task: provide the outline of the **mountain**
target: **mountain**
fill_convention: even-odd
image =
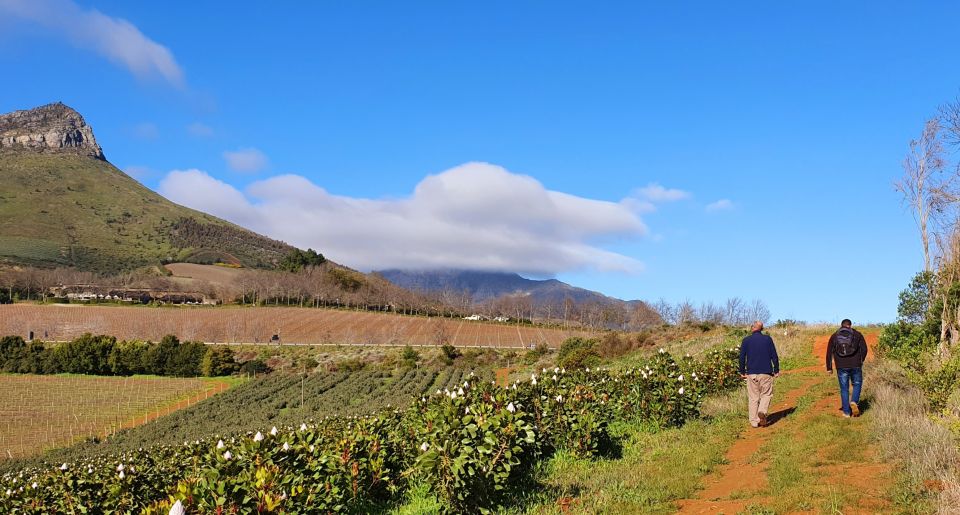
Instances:
[[[473,301],[479,303],[507,295],[528,296],[538,303],[548,303],[561,304],[568,298],[577,303],[622,303],[622,300],[609,297],[597,292],[573,286],[555,279],[541,280],[527,279],[515,273],[455,270],[410,271],[395,270],[378,271],[383,277],[397,285],[414,291],[468,293]]]
[[[90,127],[77,111],[60,102],[36,108],[0,115],[0,263],[46,267],[63,266],[104,273],[112,273],[172,261],[210,263],[219,261],[257,268],[272,268],[294,248],[284,243],[262,236],[213,216],[175,204],[137,182],[107,161]]]

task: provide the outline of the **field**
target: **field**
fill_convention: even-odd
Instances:
[[[31,330],[37,339],[58,341],[69,340],[86,333],[113,335],[120,339],[147,339],[156,341],[168,334],[173,334],[184,340],[196,340],[212,343],[266,343],[276,333],[284,344],[401,345],[425,346],[446,343],[459,347],[528,348],[541,343],[556,348],[568,337],[588,335],[582,331],[468,321],[456,319],[432,318],[342,310],[301,308],[168,308],[14,304],[0,306],[0,335],[20,335],[26,338]]]
[[[58,449],[43,458],[55,461],[72,461],[101,454],[135,450],[159,444],[172,445],[216,435],[240,434],[253,430],[267,431],[273,426],[298,426],[301,422],[339,415],[361,415],[393,407],[404,407],[424,394],[448,387],[452,388],[470,378],[470,370],[454,367],[433,369],[415,368],[388,370],[369,368],[353,372],[316,373],[307,375],[277,373],[238,385],[224,392],[140,426],[119,432],[100,442],[83,442],[70,448]],[[89,392],[86,405],[76,408],[84,413],[93,412]],[[24,382],[35,381],[39,376],[24,376]],[[488,373],[477,370],[477,377],[485,377]]]
[[[49,448],[68,445],[81,439],[95,436],[100,437],[147,422],[181,407],[197,402],[226,387],[226,383],[200,379],[163,378],[146,376],[124,377],[4,375],[0,376],[0,444],[0,460],[33,455]]]

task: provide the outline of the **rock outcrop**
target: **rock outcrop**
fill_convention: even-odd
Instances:
[[[62,103],[58,102],[31,109],[16,111],[6,114],[0,115],[0,152],[23,150],[47,153],[53,152],[83,155],[105,160],[102,150],[96,142],[92,129],[78,112]]]

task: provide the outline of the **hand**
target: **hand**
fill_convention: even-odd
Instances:
[[[833,373],[833,371],[828,369],[827,371],[826,369],[826,373],[829,375],[832,375]]]
[[[773,377],[775,378],[779,377],[780,373],[778,372],[774,374]]]
[[[746,379],[747,379],[747,375],[745,374],[740,374],[741,378]]]

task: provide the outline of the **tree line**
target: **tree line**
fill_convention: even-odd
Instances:
[[[258,360],[241,363],[236,362],[233,350],[225,346],[206,345],[201,342],[182,342],[174,335],[167,335],[157,343],[136,340],[119,341],[114,337],[87,333],[71,341],[55,344],[49,344],[39,341],[26,342],[21,336],[6,336],[0,339],[0,371],[12,373],[50,374],[67,373],[114,376],[127,376],[137,374],[144,374],[175,377],[222,376],[251,371],[264,372],[265,365]]]

